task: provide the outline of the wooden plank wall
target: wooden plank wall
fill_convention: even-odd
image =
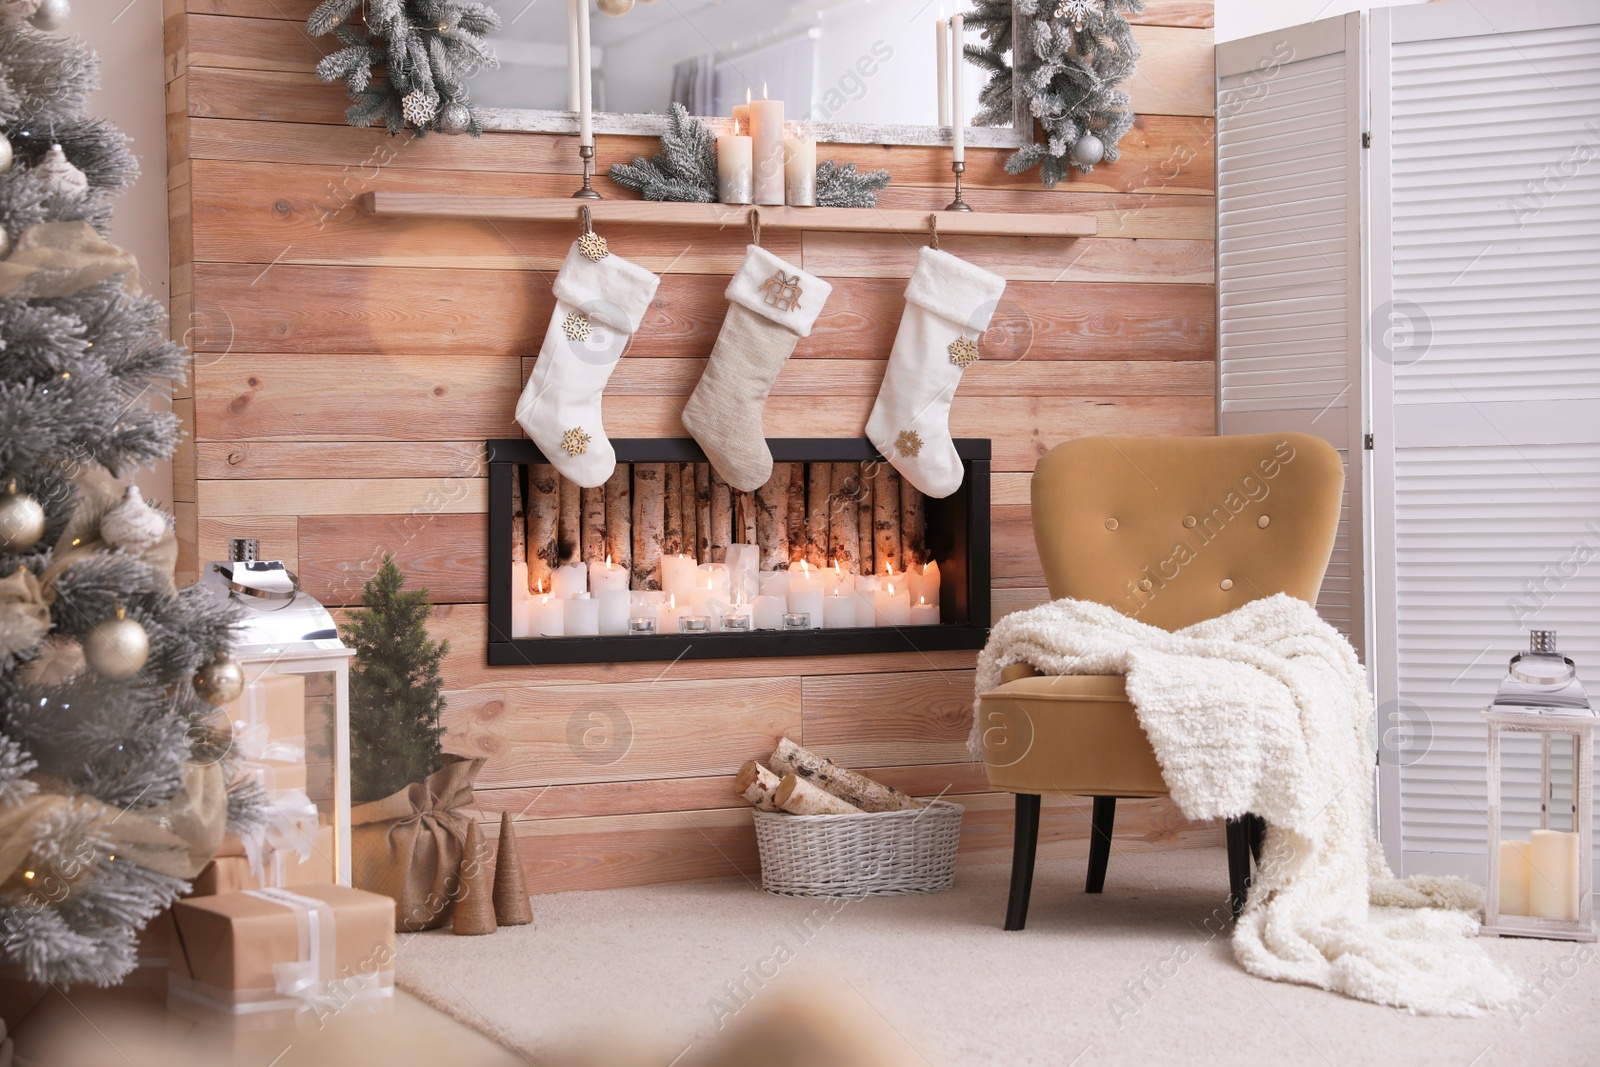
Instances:
[[[756,861],[749,812],[728,791],[727,776],[785,733],[916,794],[956,794],[968,807],[963,853],[994,859],[1010,847],[1010,797],[992,794],[964,751],[973,687],[973,653],[494,669],[484,666],[486,500],[481,440],[517,434],[512,407],[554,304],[548,287],[574,226],[361,217],[351,204],[366,189],[495,194],[569,194],[578,165],[572,138],[502,133],[470,138],[391,136],[343,125],[344,94],[309,73],[333,42],[303,33],[312,0],[167,0],[168,145],[174,330],[196,349],[195,371],[176,402],[191,435],[176,467],[184,568],[222,556],[227,536],[255,535],[329,604],[349,604],[386,551],[438,602],[437,635],[450,639],[448,747],[489,757],[478,793],[486,817],[515,812],[530,886],[541,892],[753,872]],[[1136,29],[1145,56],[1130,89],[1140,117],[1119,162],[1045,191],[1034,174],[1007,175],[1002,151],[969,151],[967,198],[980,211],[1090,212],[1101,235],[1084,240],[945,237],[943,246],[1010,279],[981,361],[967,371],[951,417],[956,435],[994,438],[994,614],[1045,599],[1029,527],[1028,478],[1036,457],[1058,441],[1085,434],[1209,434],[1213,422],[1214,186],[1211,3],[1151,0]],[[763,243],[836,286],[817,328],[782,372],[765,417],[770,436],[860,435],[884,368],[918,243],[847,234],[768,232]],[[606,427],[613,436],[681,436],[678,409],[697,379],[725,310],[721,292],[744,250],[746,231],[612,226],[612,249],[665,275],[655,304],[605,396]],[[884,205],[933,210],[949,200],[947,153],[922,147],[823,146],[824,155],[894,172]],[[1166,800],[1125,803],[1117,841],[1130,849],[1216,843],[1215,828],[1186,823]],[[1083,851],[1088,806],[1078,797],[1047,806],[1046,849]],[[600,169],[654,149],[647,138],[604,137],[598,147]]]

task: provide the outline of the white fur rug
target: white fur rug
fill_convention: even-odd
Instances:
[[[1065,599],[1007,616],[996,624],[978,665],[977,693],[994,689],[1005,666],[1022,661],[1047,674],[1125,674],[1128,692],[1180,810],[1195,819],[1261,815],[1268,824],[1265,848],[1233,940],[1234,955],[1247,971],[1263,978],[1307,984],[1422,1014],[1468,1015],[1512,1005],[1522,991],[1518,979],[1491,961],[1474,939],[1483,896],[1473,884],[1452,878],[1393,879],[1372,832],[1373,711],[1362,667],[1349,643],[1301,600],[1281,595],[1252,602],[1224,616],[1172,633],[1134,621],[1101,604]],[[974,718],[974,746],[983,723]]]

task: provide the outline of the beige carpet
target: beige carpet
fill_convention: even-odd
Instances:
[[[484,939],[431,933],[405,939],[398,974],[402,987],[541,1063],[563,1059],[563,1051],[630,1036],[654,1051],[633,1061],[668,1066],[688,1047],[706,1048],[741,1008],[790,987],[827,987],[886,1023],[922,1062],[939,1067],[974,1065],[1239,1064],[1600,1065],[1600,965],[1593,947],[1558,942],[1486,940],[1490,952],[1542,988],[1515,1014],[1465,1020],[1416,1017],[1316,990],[1254,980],[1235,964],[1218,924],[1226,918],[1225,854],[1220,849],[1114,854],[1104,895],[1083,895],[1083,859],[1043,861],[1037,873],[1028,930],[1010,935],[1000,929],[1009,872],[1003,864],[965,867],[948,894],[828,903],[771,897],[742,880],[535,897],[536,927],[509,928]]]

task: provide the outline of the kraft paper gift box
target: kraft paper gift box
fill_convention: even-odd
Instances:
[[[299,1019],[315,1023],[336,1015],[386,1011],[392,1004],[395,957],[394,902],[388,897],[338,885],[316,885],[189,898],[173,905],[174,934],[168,981],[168,1009],[191,1017],[226,1022],[238,1028],[256,1029],[288,1025]]]
[[[304,860],[293,850],[273,850],[263,857],[265,882],[269,885],[284,887],[324,884],[335,881],[333,862],[333,827],[325,824],[317,831],[311,854]],[[209,896],[264,888],[262,879],[251,872],[248,859],[242,855],[216,857],[193,881],[190,896]]]
[[[286,762],[274,760],[241,761],[239,777],[256,781],[269,796],[295,789],[306,791],[308,786],[308,768],[306,762]]]
[[[228,717],[234,724],[235,732],[264,723],[266,737],[271,740],[302,739],[305,734],[306,678],[297,674],[266,674],[247,685],[242,695],[226,707]]]

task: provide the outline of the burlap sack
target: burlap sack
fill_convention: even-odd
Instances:
[[[411,932],[444,926],[450,918],[470,815],[458,810],[473,804],[472,782],[484,762],[483,758],[452,763],[425,779],[385,798],[352,808],[352,874],[355,887],[389,896],[396,901],[396,931]]]

